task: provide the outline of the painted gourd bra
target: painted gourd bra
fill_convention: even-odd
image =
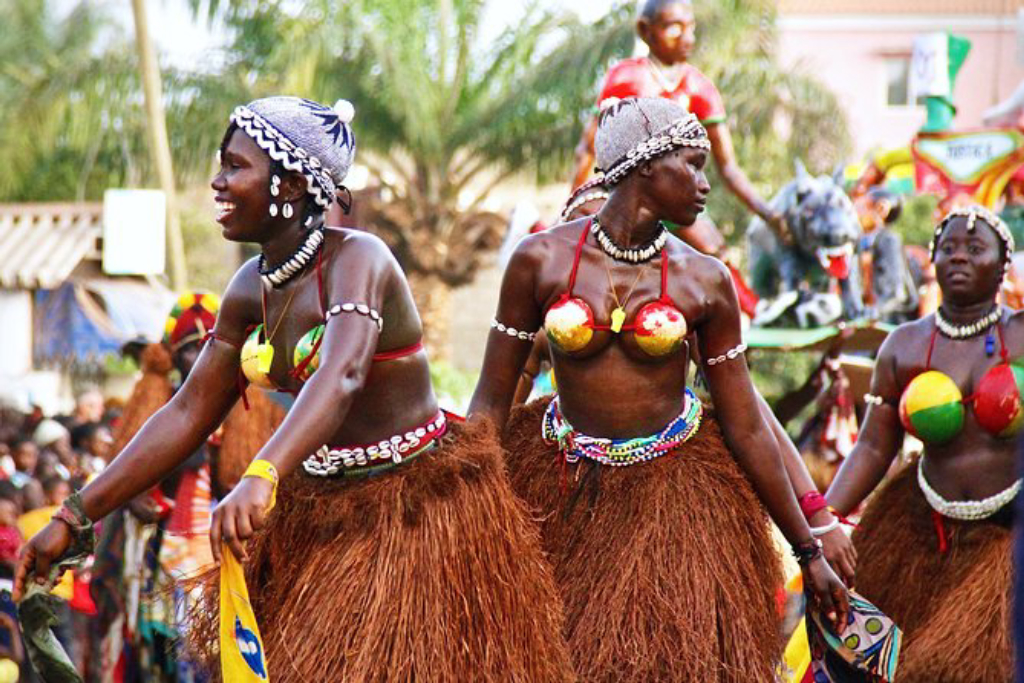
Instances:
[[[931,369],[931,358],[938,327],[933,331],[927,358],[925,371],[915,377],[904,390],[899,403],[899,413],[902,424],[908,432],[925,442],[939,444],[948,442],[962,431],[967,405],[971,408],[980,427],[997,438],[1009,438],[1019,433],[1024,425],[1024,404],[1021,399],[1024,388],[1024,368],[1010,363],[1002,332],[1002,324],[997,325],[1002,361],[983,374],[974,393],[965,399],[956,383],[945,373]]]
[[[655,357],[668,355],[680,348],[685,342],[688,330],[686,318],[667,295],[667,251],[661,250],[661,293],[659,299],[645,304],[637,313],[632,324],[624,325],[625,313],[622,307],[618,307],[612,312],[610,325],[595,324],[592,308],[581,298],[572,295],[580,262],[583,244],[589,231],[589,224],[583,230],[576,247],[568,289],[545,313],[544,327],[551,343],[564,352],[571,353],[583,350],[591,341],[594,331],[609,331],[615,333],[632,330],[637,345],[645,354]]]

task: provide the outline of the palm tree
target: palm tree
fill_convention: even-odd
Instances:
[[[107,187],[136,187],[156,184],[146,136],[146,120],[136,52],[130,36],[94,2],[83,0],[61,13],[55,9],[58,3],[41,0],[0,0],[0,141],[4,162],[0,167],[0,201],[75,201],[99,199]],[[171,69],[162,74],[170,137],[179,184],[191,183],[207,175],[231,105],[246,98],[249,86],[237,74],[187,74]]]
[[[633,2],[624,2],[596,25],[584,26],[569,16],[534,5],[526,9],[523,19],[486,42],[482,35],[487,3],[483,0],[311,0],[303,4],[190,0],[194,7],[222,17],[235,31],[236,67],[250,74],[260,93],[290,92],[329,102],[342,95],[356,104],[360,156],[382,192],[365,196],[361,213],[367,227],[387,240],[411,278],[434,350],[444,348],[449,289],[469,282],[497,241],[506,219],[486,210],[488,195],[497,185],[514,175],[529,171],[542,180],[567,178],[574,146],[589,115],[599,77],[613,59],[629,55],[634,44]],[[830,160],[846,139],[834,99],[810,78],[780,70],[773,56],[774,9],[766,0],[722,0],[697,4],[702,37],[696,63],[720,84],[732,114],[740,159],[757,183],[779,185],[790,174],[792,156]],[[716,207],[727,224],[741,220],[743,208],[723,196]],[[778,129],[780,122],[814,134],[785,138]]]
[[[522,20],[488,41],[481,36],[486,9],[484,0],[313,0],[300,7],[261,3],[206,6],[237,31],[233,50],[237,68],[253,73],[257,94],[289,92],[328,102],[343,96],[355,104],[359,160],[370,168],[379,193],[360,196],[367,226],[390,245],[411,279],[426,323],[429,347],[444,354],[450,289],[470,282],[484,258],[497,246],[507,219],[486,209],[488,196],[497,185],[523,170],[563,178],[581,127],[580,104],[612,55],[624,52],[633,41],[619,14],[594,27],[585,27],[569,15],[528,7]]]

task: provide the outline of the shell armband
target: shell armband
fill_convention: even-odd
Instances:
[[[341,304],[335,304],[328,309],[325,316],[327,321],[334,317],[343,313],[355,313],[367,317],[375,323],[380,333],[383,328],[383,318],[378,311],[365,304],[348,302]]]
[[[533,341],[536,336],[536,332],[528,332],[519,330],[513,327],[507,326],[496,319],[491,320],[491,327],[511,337],[526,341]]]

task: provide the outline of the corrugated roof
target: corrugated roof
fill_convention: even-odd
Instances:
[[[970,15],[1004,15],[1015,14],[1019,8],[1024,7],[1024,0],[779,0],[778,5],[780,15],[841,15],[845,14],[868,15],[878,14],[891,15],[945,15],[949,14]]]
[[[0,288],[51,289],[61,285],[84,258],[99,259],[101,254],[99,242],[102,232],[102,203],[54,203],[50,204],[0,204]]]

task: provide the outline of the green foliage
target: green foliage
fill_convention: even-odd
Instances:
[[[42,201],[99,200],[107,187],[154,186],[156,181],[146,134],[145,111],[134,42],[96,3],[83,0],[59,17],[54,0],[0,0],[0,56],[0,145],[4,150],[4,164],[0,166],[0,201]],[[171,146],[180,183],[188,184],[206,176],[230,106],[244,89],[232,74],[198,75],[165,70],[163,83]]]
[[[774,4],[763,0],[728,0],[697,3],[698,48],[691,61],[716,84],[724,99],[738,163],[764,198],[769,198],[794,176],[794,159],[802,159],[812,173],[831,172],[850,150],[845,117],[834,95],[814,78],[797,68],[784,68],[778,63]],[[713,191],[709,199],[709,213],[731,243],[738,243],[751,217],[749,211],[729,191]],[[713,188],[724,188],[716,169],[712,169],[709,178]]]
[[[751,377],[755,386],[770,405],[786,394],[802,386],[821,360],[821,353],[805,353],[753,351],[749,355]]]
[[[430,363],[430,372],[432,385],[439,400],[443,406],[464,415],[477,382],[478,372],[460,370],[444,360],[432,359]]]
[[[936,224],[935,213],[938,202],[938,198],[932,195],[919,195],[904,197],[904,205],[899,219],[895,224],[895,229],[901,236],[905,244],[911,245],[928,246]]]

